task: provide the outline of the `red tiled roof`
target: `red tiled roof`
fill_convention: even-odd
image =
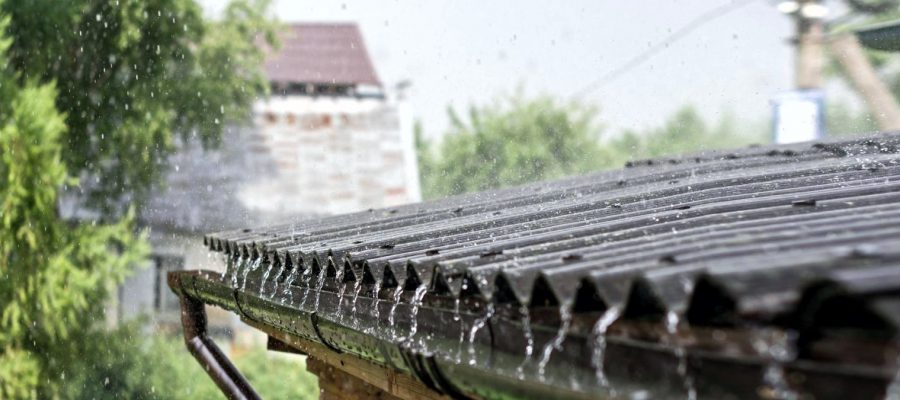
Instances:
[[[355,23],[299,23],[288,25],[280,37],[282,47],[266,59],[265,70],[269,81],[279,83],[365,84],[381,85],[371,62],[360,31]]]

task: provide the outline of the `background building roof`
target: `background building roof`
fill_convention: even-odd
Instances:
[[[324,84],[343,84],[354,85],[358,84],[381,85],[368,53],[357,25],[353,23],[298,23],[288,25],[280,37],[281,47],[267,58],[265,69],[268,79],[274,83],[296,84],[301,83]]]

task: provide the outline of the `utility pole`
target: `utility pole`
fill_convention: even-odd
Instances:
[[[791,17],[795,24],[795,36],[792,41],[795,47],[795,69],[794,74],[795,90],[783,93],[773,100],[773,122],[774,138],[777,143],[790,143],[814,140],[824,136],[824,94],[822,90],[825,59],[825,32],[823,20],[828,11],[821,0],[783,0],[777,4],[777,9],[782,13]]]
[[[798,89],[820,89],[823,81],[822,74],[825,62],[824,43],[824,26],[823,19],[827,10],[820,0],[801,0],[796,2],[798,10],[792,14],[796,23],[795,52],[795,84]]]
[[[900,130],[900,106],[888,87],[879,77],[867,58],[862,47],[853,33],[845,33],[830,39],[830,48],[853,85],[865,102],[869,110],[876,120],[881,131],[893,131]]]

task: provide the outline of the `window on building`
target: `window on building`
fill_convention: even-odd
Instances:
[[[170,255],[152,255],[155,276],[154,299],[153,305],[154,310],[160,313],[171,312],[177,312],[179,309],[179,303],[178,298],[169,288],[167,284],[167,272],[184,269],[184,259],[182,256]]]

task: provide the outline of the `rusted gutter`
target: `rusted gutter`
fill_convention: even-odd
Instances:
[[[246,379],[207,334],[207,318],[204,303],[186,294],[182,288],[179,274],[168,274],[169,286],[177,292],[180,298],[181,314],[185,344],[190,352],[228,399],[239,400],[252,400],[261,398]]]

